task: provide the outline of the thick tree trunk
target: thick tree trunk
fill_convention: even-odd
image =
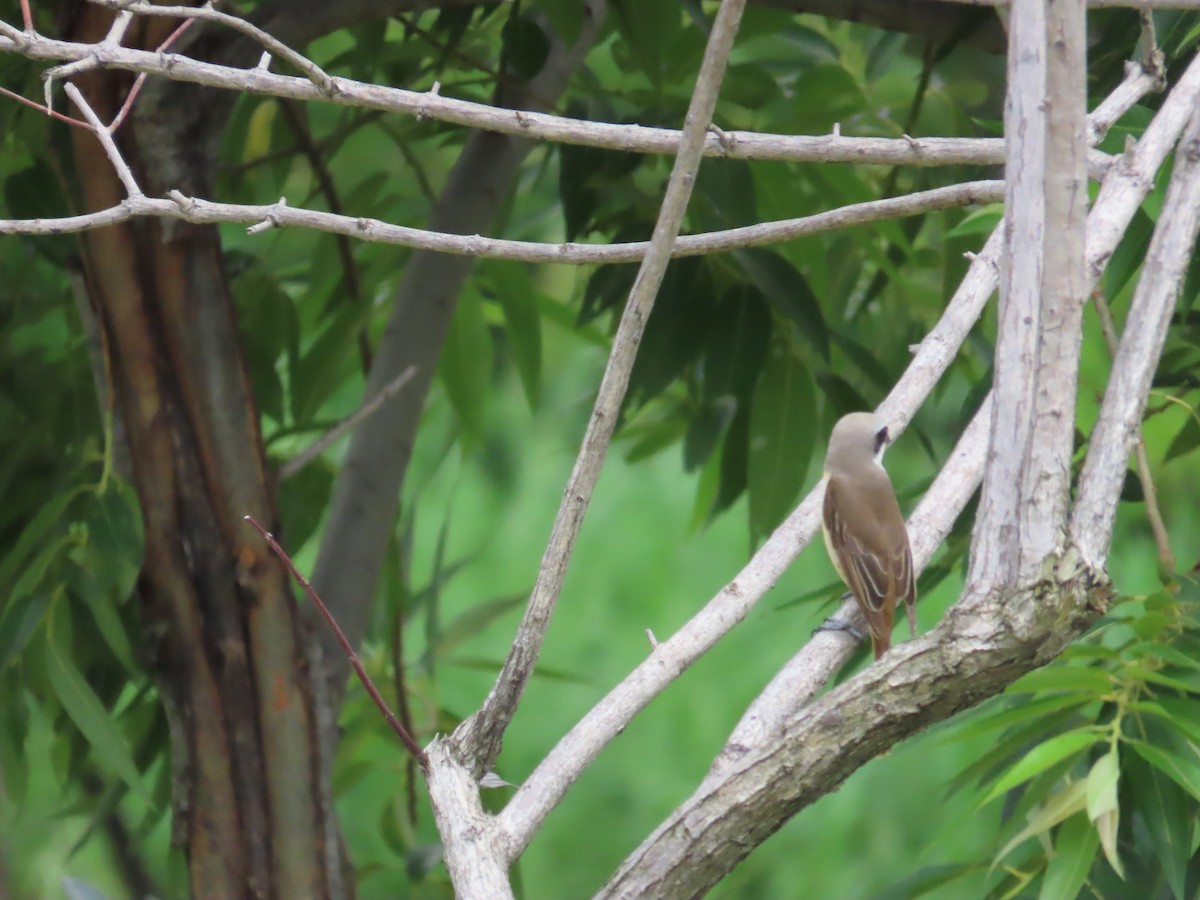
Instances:
[[[81,240],[89,299],[102,330],[110,392],[124,429],[145,527],[145,561],[139,585],[148,654],[171,724],[176,838],[187,854],[193,898],[278,898],[343,896],[336,823],[327,802],[299,618],[284,571],[242,520],[247,513],[271,525],[276,522],[274,489],[265,461],[257,411],[241,349],[216,229],[143,221],[84,233]],[[152,144],[128,124],[118,133],[123,150],[148,194],[160,194],[167,186],[155,183],[150,157],[174,156],[176,162],[198,157],[184,132],[164,127],[160,109]],[[82,201],[87,210],[107,207],[125,194],[93,134],[76,128],[72,135]],[[130,79],[122,74],[93,73],[76,81],[100,116],[110,121],[128,92]],[[111,13],[87,6],[71,26],[71,39],[101,40],[111,23]],[[155,21],[165,32],[143,36],[146,47],[161,40],[170,24]]]

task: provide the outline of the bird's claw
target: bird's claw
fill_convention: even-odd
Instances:
[[[831,617],[827,617],[824,621],[813,630],[813,634],[823,631],[838,631],[847,633],[857,641],[861,642],[866,639],[866,634],[855,625],[845,621]]]

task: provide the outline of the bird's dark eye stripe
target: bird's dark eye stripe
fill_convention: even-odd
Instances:
[[[875,437],[874,452],[877,454],[888,442],[889,437],[888,428],[885,426],[877,432]]]

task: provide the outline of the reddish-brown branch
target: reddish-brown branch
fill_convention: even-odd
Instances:
[[[119,111],[108,128],[114,133],[119,129],[132,107],[145,82],[147,75],[143,72],[138,75]],[[196,20],[188,19],[182,23],[156,48],[156,52],[162,52],[169,48]]]
[[[58,112],[42,104],[38,103],[8,89],[0,87],[0,95],[6,96],[16,101],[31,107],[54,118],[74,126],[88,129],[92,126],[87,123]]]
[[[347,657],[348,661],[366,690],[404,746],[420,764],[423,771],[427,771],[428,759],[425,752],[391,710],[363,666],[360,659],[323,601],[305,576],[301,574],[290,557],[270,533],[251,516],[247,515],[245,519],[259,532],[275,554],[279,557],[294,578],[301,586],[331,628]]]

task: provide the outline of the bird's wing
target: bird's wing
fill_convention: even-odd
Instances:
[[[911,555],[899,508],[885,475],[880,475],[886,482],[857,485],[832,474],[827,482],[824,506],[824,521],[842,573],[866,617],[879,653],[888,647],[896,602],[903,597],[906,603],[915,593]],[[900,541],[889,540],[887,535],[903,535]]]

